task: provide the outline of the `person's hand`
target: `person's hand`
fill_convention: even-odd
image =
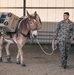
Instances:
[[[70,41],[74,41],[74,38],[71,38]]]
[[[57,40],[53,39],[52,42],[52,49],[55,50],[57,49]]]

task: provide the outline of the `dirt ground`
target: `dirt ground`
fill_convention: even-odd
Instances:
[[[7,60],[6,55],[5,49],[3,49],[3,63],[0,63],[0,75],[74,75],[74,49],[73,51],[74,47],[74,46],[72,46],[70,52],[68,62],[68,67],[65,71],[61,66],[60,61],[60,51],[58,50],[56,50],[52,56],[48,56],[44,54],[41,50],[38,45],[27,45],[23,47],[24,53],[24,61],[26,65],[26,67],[21,67],[23,66],[18,65],[15,63],[16,59],[17,49],[16,45],[11,45],[10,47],[10,51],[12,59],[12,63],[6,63]],[[51,45],[42,45],[44,49],[48,52],[51,52]]]

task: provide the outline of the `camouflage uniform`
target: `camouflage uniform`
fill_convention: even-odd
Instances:
[[[73,29],[74,23],[73,22],[69,20],[70,21],[66,22],[63,20],[59,22],[57,26],[56,32],[54,33],[56,33],[55,38],[57,38],[59,42],[59,47],[61,54],[62,61],[61,59],[62,67],[64,64],[67,65],[68,51],[69,53],[70,47],[70,40],[72,36],[73,38],[73,33],[74,27]]]

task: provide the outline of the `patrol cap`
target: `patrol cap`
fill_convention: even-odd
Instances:
[[[69,16],[70,15],[69,12],[65,12],[63,13]]]

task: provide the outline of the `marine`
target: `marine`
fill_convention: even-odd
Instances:
[[[70,15],[69,12],[64,12],[63,16],[63,20],[58,23],[57,26],[55,33],[54,39],[57,40],[58,40],[59,48],[59,49],[61,53],[61,65],[65,70],[67,67],[67,62],[68,56],[70,49],[71,45],[71,41],[73,41],[74,37],[74,23],[69,19]]]

